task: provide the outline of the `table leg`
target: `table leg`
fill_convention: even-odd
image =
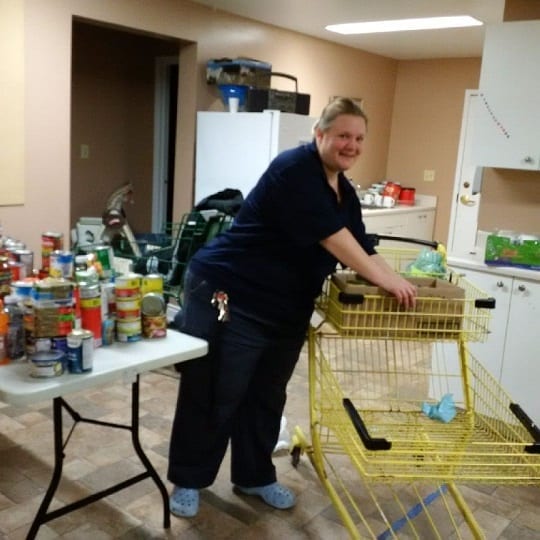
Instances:
[[[130,486],[147,478],[151,478],[157,486],[163,499],[164,519],[164,528],[170,528],[170,518],[169,497],[166,488],[161,479],[143,450],[139,438],[139,374],[132,384],[131,424],[127,425],[112,423],[83,417],[75,411],[60,396],[53,399],[54,447],[54,456],[55,462],[52,478],[27,536],[27,540],[33,540],[36,536],[40,526],[47,522],[80,508]],[[145,472],[141,473],[115,485],[57,509],[49,512],[48,509],[58,486],[61,477],[64,457],[64,450],[74,429],[78,422],[85,422],[113,428],[128,429],[131,433],[132,444],[137,455],[145,468]],[[70,414],[74,421],[74,425],[64,444],[63,434],[62,411],[63,407]]]
[[[27,540],[34,539],[41,525],[47,521],[47,510],[59,483],[62,471],[64,454],[63,449],[62,407],[62,398],[58,397],[53,400],[54,448],[54,455],[55,461],[53,473],[50,483],[29,531],[27,536]]]

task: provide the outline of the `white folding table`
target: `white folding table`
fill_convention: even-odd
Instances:
[[[34,539],[41,525],[145,479],[152,478],[162,495],[164,506],[164,528],[170,528],[169,499],[165,486],[141,447],[139,436],[139,375],[144,372],[168,366],[202,356],[207,353],[207,342],[170,329],[164,339],[147,339],[131,343],[115,343],[110,346],[97,348],[93,353],[93,371],[83,374],[64,374],[58,377],[42,379],[30,377],[28,363],[16,362],[0,367],[0,401],[19,406],[23,406],[49,399],[53,399],[54,441],[55,465],[50,483],[26,539]],[[145,468],[144,472],[79,500],[49,512],[48,508],[61,478],[65,448],[78,421],[114,428],[130,430],[134,449]],[[64,398],[67,394],[88,389],[120,379],[131,382],[132,389],[131,423],[127,425],[112,423],[84,417],[70,407]],[[64,442],[62,420],[62,409],[66,410],[75,421]]]

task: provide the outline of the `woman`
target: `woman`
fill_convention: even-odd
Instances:
[[[185,278],[185,301],[178,323],[181,331],[204,338],[209,341],[209,355],[181,365],[182,374],[170,448],[168,478],[175,486],[170,498],[171,512],[178,516],[195,516],[199,505],[199,489],[213,484],[230,440],[231,446],[231,480],[237,493],[258,496],[273,508],[286,509],[295,505],[295,496],[289,488],[277,482],[271,454],[278,438],[288,383],[301,351],[315,300],[325,279],[340,262],[391,293],[405,306],[414,305],[416,289],[393,271],[376,252],[366,236],[359,201],[353,188],[343,173],[353,165],[361,153],[367,129],[367,117],[355,102],[346,98],[337,98],[326,106],[315,126],[313,143],[284,152],[275,158],[244,202],[230,230],[199,250],[190,262]]]

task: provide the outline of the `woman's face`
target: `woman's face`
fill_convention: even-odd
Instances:
[[[361,152],[367,129],[365,119],[361,117],[352,115],[339,115],[325,132],[317,128],[315,134],[317,147],[326,171],[332,174],[347,170],[354,164]]]

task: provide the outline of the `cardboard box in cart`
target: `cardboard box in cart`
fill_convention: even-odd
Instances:
[[[418,296],[415,308],[407,309],[399,305],[396,299],[383,289],[365,282],[352,273],[339,273],[332,276],[328,293],[327,318],[341,334],[363,338],[422,339],[456,339],[461,329],[464,313],[465,290],[443,279],[423,277],[408,277],[409,281],[418,287]]]

